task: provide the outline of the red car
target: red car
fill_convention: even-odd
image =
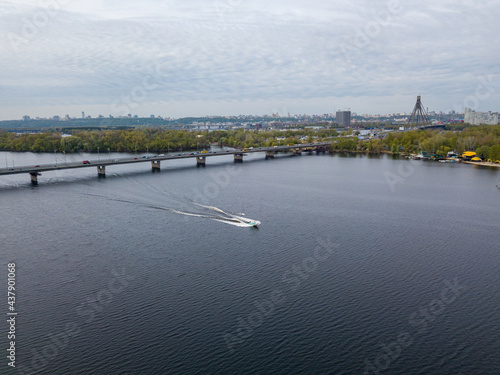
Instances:
[[[86,160],[82,162],[84,163],[82,164],[90,164],[90,161]]]

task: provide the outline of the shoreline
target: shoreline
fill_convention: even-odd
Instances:
[[[466,161],[462,161],[462,163],[464,163],[474,165],[484,166],[489,167],[493,167],[500,168],[500,164],[496,163],[486,162],[476,162]]]
[[[399,158],[412,158],[416,156],[416,154],[402,153],[395,153],[391,151],[387,150],[374,151],[360,150],[348,150],[330,149],[325,150],[331,154],[345,153],[369,156],[375,156],[386,155],[395,156]],[[487,162],[465,161],[460,159],[450,158],[445,158],[437,160],[431,160],[429,161],[450,160],[454,160],[458,163],[462,163],[467,164],[485,167],[491,167],[500,168],[500,163]],[[33,154],[53,154],[48,152],[20,151],[8,151],[0,150],[0,152],[14,154],[32,153]],[[90,154],[94,155],[94,154],[98,155],[99,153],[92,152],[78,151],[76,152],[67,152],[66,155]],[[112,151],[113,154],[120,154],[137,155],[132,152],[120,151]],[[184,150],[182,151],[174,151],[176,152],[190,152],[194,150]],[[65,153],[57,153],[59,156]],[[174,154],[174,152],[169,153]],[[139,152],[142,154],[143,152]]]
[[[383,150],[379,152],[356,151],[350,150],[329,150],[329,153],[350,153],[354,154],[375,155],[379,155],[383,154],[402,157],[403,158],[407,158],[416,156],[416,154],[410,154],[404,153],[396,154],[392,152],[387,150]],[[454,162],[467,164],[487,167],[491,167],[500,168],[500,164],[491,162],[482,162],[466,161],[459,159],[455,159],[445,158],[439,160],[456,160]],[[430,160],[433,161],[440,161],[438,160]]]

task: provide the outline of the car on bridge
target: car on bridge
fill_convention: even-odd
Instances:
[[[85,160],[84,159],[83,164],[91,164],[89,160]]]

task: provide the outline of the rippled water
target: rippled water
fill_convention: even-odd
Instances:
[[[97,179],[95,168],[42,174],[37,187],[30,187],[28,176],[1,176],[0,181],[2,280],[6,280],[6,262],[16,262],[18,287],[17,365],[27,373],[58,374],[496,374],[500,373],[500,280],[499,225],[500,192],[494,185],[500,182],[500,171],[470,166],[380,158],[306,155],[265,160],[263,155],[249,155],[243,164],[234,165],[231,157],[207,158],[207,168],[196,168],[194,159],[162,163],[162,173],[151,173],[149,164],[107,167],[107,179]],[[237,227],[205,217],[191,217],[171,211],[197,212],[192,200],[263,222],[258,229]],[[54,155],[7,154],[7,164],[52,162]],[[13,373],[3,359],[2,372]],[[87,155],[71,155],[76,160],[92,158]]]

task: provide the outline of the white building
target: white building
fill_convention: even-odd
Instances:
[[[491,125],[495,125],[499,124],[498,113],[484,112],[477,112],[468,108],[465,109],[464,122],[469,123],[473,125],[478,125],[482,124]]]

